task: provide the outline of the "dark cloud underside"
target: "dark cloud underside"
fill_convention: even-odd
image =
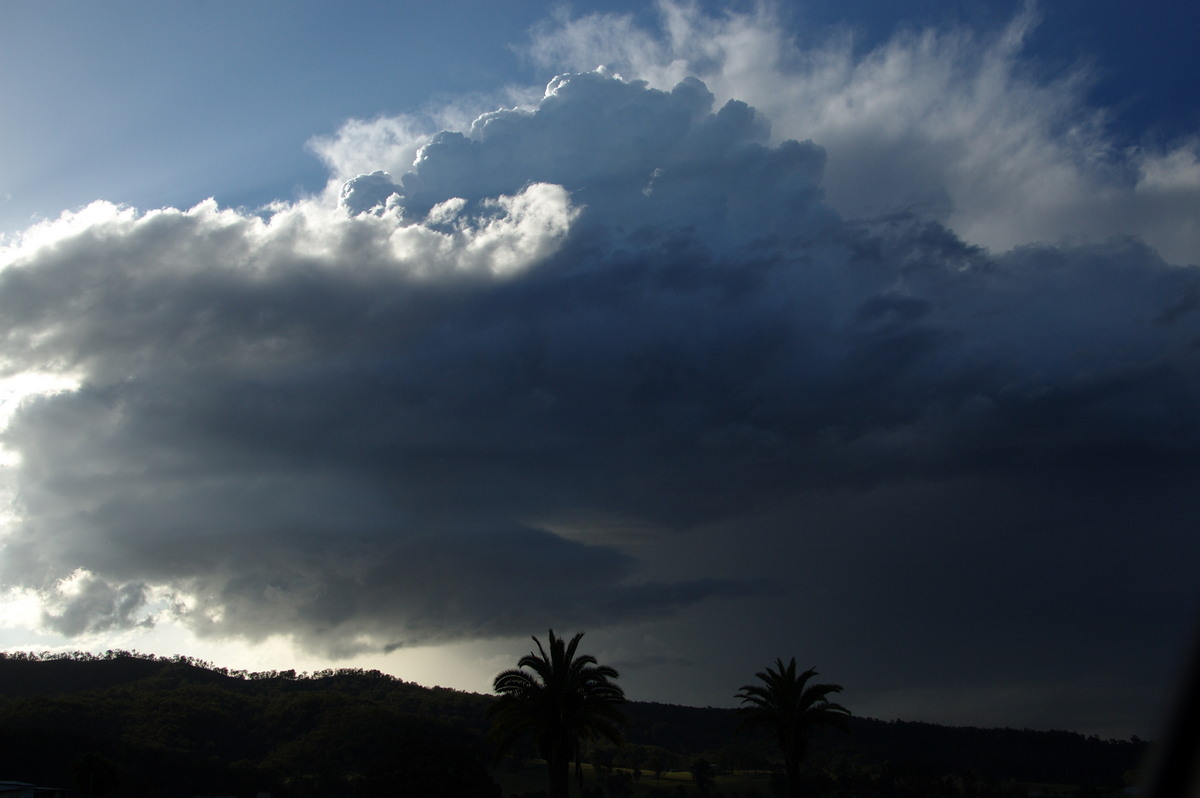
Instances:
[[[537,109],[488,114],[467,133],[435,136],[407,175],[368,174],[348,184],[339,209],[299,203],[264,221],[207,205],[140,216],[103,207],[0,272],[0,320],[6,374],[55,370],[80,377],[80,388],[25,403],[3,437],[16,453],[16,525],[5,541],[2,581],[56,595],[48,622],[66,634],[142,623],[154,590],[171,593],[175,615],[200,634],[258,639],[281,631],[331,654],[541,629],[550,622],[589,627],[665,616],[703,601],[777,596],[794,589],[778,554],[811,549],[842,565],[827,585],[841,596],[835,619],[860,619],[879,642],[899,628],[870,607],[929,620],[922,646],[939,647],[950,628],[984,627],[1002,635],[1045,622],[1037,636],[1103,636],[1099,617],[1128,628],[1188,598],[1174,566],[1153,590],[1156,550],[1178,563],[1198,554],[1186,535],[1200,463],[1200,269],[1171,265],[1134,238],[1086,246],[1032,246],[991,254],[914,215],[846,222],[821,202],[825,152],[813,142],[767,144],[767,124],[744,103],[714,108],[711,94],[694,79],[664,93],[599,72],[558,79]],[[692,530],[790,506],[804,524],[748,531],[746,562],[730,571],[689,557]],[[678,542],[669,570],[629,545],[621,529]]]

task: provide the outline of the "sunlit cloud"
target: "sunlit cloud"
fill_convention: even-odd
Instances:
[[[1184,624],[1196,543],[1179,535],[1198,509],[1200,277],[1196,264],[1200,187],[1195,140],[1123,150],[1108,140],[1103,113],[1084,104],[1085,68],[1046,78],[1025,67],[1023,48],[1039,17],[1031,4],[1000,30],[910,29],[863,53],[848,31],[814,44],[789,37],[774,5],[710,16],[694,5],[665,3],[653,31],[619,15],[558,16],[534,32],[528,55],[558,74],[543,89],[458,101],[405,116],[353,120],[309,144],[330,172],[323,191],[256,209],[231,209],[201,198],[190,208],[137,209],[99,201],[14,236],[0,254],[0,420],[7,511],[0,579],[16,618],[48,639],[115,640],[151,633],[202,650],[293,657],[298,663],[403,661],[422,674],[438,672],[437,650],[499,666],[494,646],[552,627],[634,630],[609,647],[632,666],[632,682],[683,684],[696,642],[722,632],[726,649],[768,659],[799,643],[841,665],[880,711],[961,695],[974,712],[1014,683],[1038,686],[1021,717],[1049,716],[1055,684],[1119,685],[1129,701],[1151,681],[1130,657],[1162,655]],[[703,679],[737,681],[724,658]],[[931,657],[946,666],[944,677],[921,671]],[[1059,703],[1087,705],[1098,688]]]
[[[1195,264],[1200,256],[1200,177],[1194,167],[1199,150],[1194,138],[1157,147],[1122,148],[1106,137],[1104,111],[1086,105],[1083,94],[1091,79],[1084,64],[1047,79],[1037,75],[1023,60],[1024,43],[1041,20],[1036,4],[1028,3],[1002,31],[983,33],[962,29],[919,29],[902,32],[863,54],[849,29],[822,41],[800,43],[774,4],[761,4],[752,12],[709,15],[692,3],[661,2],[661,30],[640,30],[627,15],[561,16],[543,25],[530,46],[531,57],[549,68],[589,69],[599,64],[665,89],[687,76],[700,77],[721,102],[732,97],[747,102],[771,120],[773,139],[813,139],[830,154],[824,183],[831,205],[849,216],[875,216],[905,209],[946,224],[968,241],[998,250],[1038,241],[1103,240],[1115,231],[1140,236],[1171,262]]]

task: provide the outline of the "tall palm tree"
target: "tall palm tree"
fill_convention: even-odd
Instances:
[[[796,662],[793,657],[786,666],[777,658],[774,669],[769,668],[755,675],[763,684],[744,685],[736,696],[743,702],[741,727],[765,727],[774,733],[784,757],[788,795],[792,798],[798,798],[800,791],[799,767],[807,748],[809,729],[814,726],[833,725],[845,728],[845,718],[852,713],[840,704],[829,702],[828,694],[842,692],[842,686],[834,684],[807,684],[818,673],[812,668],[801,674],[796,674]]]
[[[531,652],[520,659],[517,668],[503,671],[494,679],[494,689],[500,696],[486,711],[492,722],[491,735],[497,746],[497,756],[503,755],[517,740],[529,733],[549,766],[549,798],[567,798],[569,791],[569,762],[574,757],[578,780],[583,780],[579,759],[581,741],[600,736],[620,745],[622,738],[619,726],[626,720],[616,705],[625,701],[623,690],[610,680],[618,678],[618,672],[611,667],[599,665],[592,655],[575,656],[583,632],[576,634],[568,643],[549,630],[548,652],[535,635],[536,652]]]

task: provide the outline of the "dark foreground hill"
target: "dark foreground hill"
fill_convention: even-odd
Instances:
[[[249,673],[230,671],[185,658],[165,659],[112,651],[106,656],[78,655],[50,658],[0,654],[0,781],[11,779],[53,786],[77,787],[90,798],[130,796],[255,795],[264,791],[286,798],[344,795],[499,796],[500,790],[491,777],[484,713],[491,697],[440,688],[425,688],[378,672],[347,669],[300,675],[290,672]],[[967,796],[979,780],[1061,784],[1116,791],[1146,755],[1144,742],[1089,739],[1075,733],[947,727],[932,724],[852,718],[847,732],[827,731],[814,740],[810,763],[815,790],[833,795],[841,790],[821,790],[821,778],[858,779],[856,791],[888,798],[905,794],[896,785],[956,784],[956,794]],[[775,753],[769,740],[737,733],[737,711],[635,702],[628,705],[628,744],[620,751],[590,749],[584,757],[601,766],[635,768],[649,772],[689,768],[700,757],[724,771],[770,769]]]

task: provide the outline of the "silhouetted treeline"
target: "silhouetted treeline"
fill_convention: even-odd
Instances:
[[[1113,788],[1121,786],[1127,773],[1139,767],[1147,749],[1144,742],[1107,740],[1066,731],[1041,731],[1000,728],[950,727],[927,723],[854,718],[849,722],[853,740],[838,742],[833,734],[823,734],[824,741],[870,761],[889,761],[919,764],[946,773],[972,773],[1024,782],[1074,784]]]
[[[265,790],[283,798],[400,793],[430,796],[484,796],[500,794],[487,772],[492,756],[484,737],[486,709],[493,697],[440,688],[426,688],[374,671],[343,669],[312,673],[231,671],[185,657],[161,658],[115,650],[101,656],[0,654],[0,778],[76,788],[86,796],[254,795]],[[902,798],[907,795],[989,796],[1002,794],[1000,782],[1056,783],[1116,790],[1144,758],[1146,743],[1096,739],[1069,732],[943,727],[934,724],[849,718],[849,731],[817,731],[805,769],[809,794],[817,798]],[[643,793],[660,791],[655,772],[688,771],[700,760],[715,773],[771,770],[777,758],[773,740],[737,732],[738,716],[735,709],[697,708],[634,701],[624,706],[631,721],[623,749],[591,748],[587,756],[611,796],[637,781]],[[531,749],[514,751],[519,756],[534,756]]]
[[[927,723],[849,717],[846,732],[835,729],[814,730],[812,756],[821,763],[850,760],[868,764],[901,763],[946,774],[972,773],[983,777],[1027,782],[1084,785],[1113,789],[1121,787],[1129,771],[1138,769],[1147,751],[1147,742],[1107,740],[1066,731],[1045,731],[944,726]],[[773,742],[760,735],[737,734],[738,713],[737,709],[699,708],[636,702],[626,708],[633,722],[626,738],[632,743],[661,747],[688,756],[705,755],[727,769],[755,769],[774,758]]]
[[[298,677],[293,672],[228,673],[185,658],[162,659],[112,651],[104,657],[81,655],[47,658],[12,655],[0,656],[0,778],[73,789],[90,798],[129,796],[255,795],[263,791],[287,798],[317,798],[329,795],[372,796],[391,794],[468,797],[500,795],[487,771],[488,755],[480,733],[481,696],[469,702],[453,699],[454,691],[424,689],[376,672],[343,670]]]

